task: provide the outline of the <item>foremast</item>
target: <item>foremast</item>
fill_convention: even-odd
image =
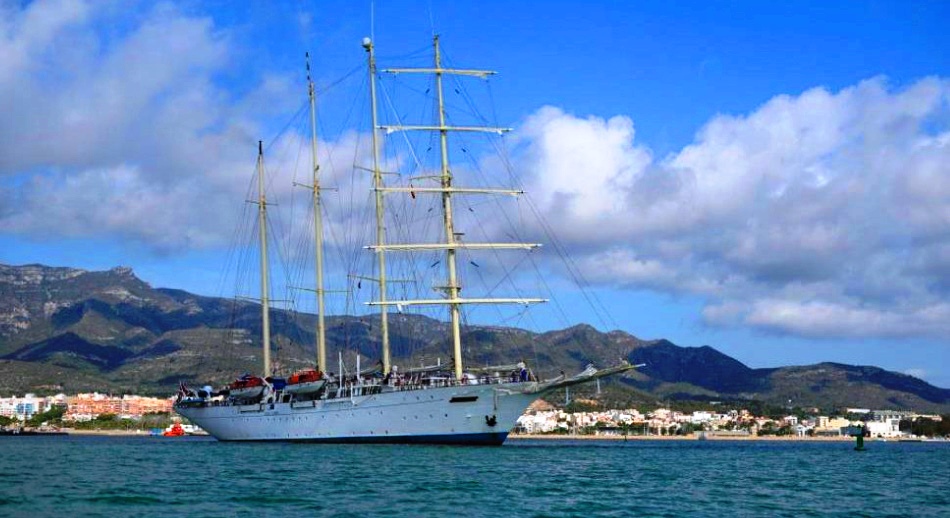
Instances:
[[[437,193],[441,195],[445,242],[441,243],[421,244],[387,244],[378,238],[376,245],[368,247],[380,254],[387,250],[445,250],[447,285],[442,287],[446,295],[445,299],[430,299],[389,301],[384,295],[378,300],[367,304],[384,307],[392,305],[398,306],[442,304],[449,306],[451,323],[455,379],[461,379],[463,375],[463,363],[461,347],[461,305],[466,304],[527,304],[545,302],[543,298],[477,298],[465,299],[460,296],[461,287],[458,274],[456,257],[458,249],[533,249],[541,245],[530,243],[466,243],[460,242],[454,228],[452,197],[457,194],[501,194],[520,195],[523,191],[496,189],[459,188],[453,186],[453,176],[449,165],[448,132],[484,132],[502,134],[511,130],[507,128],[465,126],[447,126],[443,87],[443,75],[456,75],[486,78],[496,72],[486,70],[452,69],[442,67],[439,39],[437,34],[433,39],[434,51],[434,68],[398,68],[384,70],[389,73],[419,73],[435,75],[438,106],[438,126],[418,125],[376,126],[374,109],[374,144],[377,130],[381,129],[390,133],[396,131],[438,131],[440,136],[440,188],[385,188],[377,181],[375,188],[377,195],[377,221],[380,226],[381,202],[379,195],[386,192]],[[370,53],[371,76],[375,69],[371,42],[364,38],[364,45]],[[370,83],[374,107],[376,102],[375,83]],[[378,178],[378,164],[376,164],[374,178]],[[381,261],[381,280],[385,263]],[[385,285],[381,283],[382,294]]]
[[[262,141],[259,141],[259,151],[257,163],[258,181],[259,192],[258,197],[258,216],[260,247],[261,292],[262,322],[263,362],[263,371],[264,377],[269,377],[271,373],[270,344],[269,295],[269,283],[266,216],[267,208],[265,189],[263,155],[263,148]]]
[[[326,339],[323,266],[323,233],[321,193],[317,147],[316,109],[315,90],[310,68],[309,53],[306,53],[306,60],[307,75],[310,110],[312,166],[312,199],[314,218],[315,278],[316,285],[315,289],[317,305],[316,348],[316,369],[321,372],[326,372]]]

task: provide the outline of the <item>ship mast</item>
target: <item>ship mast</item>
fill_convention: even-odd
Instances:
[[[372,126],[373,168],[373,180],[375,200],[376,230],[376,245],[381,246],[385,244],[385,237],[382,175],[379,165],[379,152],[377,128],[378,124],[377,113],[376,84],[376,64],[373,43],[370,38],[364,38],[363,45],[368,54],[368,62],[371,99]],[[381,328],[383,374],[388,375],[391,369],[391,356],[388,323],[387,290],[386,283],[386,270],[385,251],[381,248],[377,248],[376,253],[378,261],[378,277],[379,299],[383,304],[379,305]]]
[[[315,271],[317,308],[316,347],[316,369],[321,372],[326,372],[326,339],[323,270],[323,232],[322,215],[317,147],[316,109],[314,84],[312,80],[310,69],[309,53],[307,53],[307,74],[310,109],[312,168],[312,196],[314,220]]]
[[[262,141],[259,141],[259,153],[257,162],[259,195],[258,197],[259,213],[260,265],[262,321],[263,361],[263,372],[265,378],[271,376],[270,341],[269,300],[269,281],[266,222],[266,203],[263,157]]]
[[[394,305],[398,307],[413,305],[448,305],[450,310],[455,377],[460,380],[463,375],[463,361],[461,351],[461,305],[466,304],[527,304],[545,302],[545,299],[531,298],[461,298],[456,258],[458,249],[484,250],[515,249],[531,250],[541,245],[530,243],[463,243],[458,240],[454,227],[452,204],[452,195],[467,194],[497,194],[520,195],[523,191],[502,189],[458,188],[453,186],[453,176],[449,165],[448,146],[448,132],[483,132],[501,134],[511,130],[504,128],[447,125],[442,79],[444,75],[455,75],[485,78],[496,73],[492,71],[442,68],[438,34],[433,38],[434,52],[434,68],[397,68],[384,70],[389,73],[419,73],[435,75],[438,106],[438,125],[407,125],[374,127],[374,138],[376,129],[382,129],[389,133],[397,131],[438,131],[440,135],[441,161],[440,188],[401,187],[386,188],[377,183],[376,193],[396,192],[421,193],[437,193],[441,195],[445,241],[440,243],[387,244],[378,238],[376,245],[367,247],[379,253],[386,251],[444,250],[446,255],[447,285],[443,287],[446,297],[441,299],[429,299],[389,301],[383,295],[380,300],[368,304],[384,307]],[[375,106],[375,89],[373,84],[372,91]],[[375,66],[371,52],[371,68]],[[382,201],[378,201],[378,211]]]
[[[439,38],[437,34],[434,38],[434,55],[436,86],[438,102],[438,108],[441,155],[441,169],[440,182],[443,190],[442,195],[443,219],[446,243],[450,247],[446,247],[446,257],[448,273],[448,283],[445,289],[450,300],[458,300],[460,288],[458,281],[456,260],[457,250],[451,246],[456,242],[454,228],[451,198],[452,176],[449,169],[447,139],[448,130],[445,121],[444,97],[442,80],[443,78],[439,42]],[[450,303],[450,311],[455,374],[457,379],[461,379],[463,370],[461,350],[460,307],[458,303]]]

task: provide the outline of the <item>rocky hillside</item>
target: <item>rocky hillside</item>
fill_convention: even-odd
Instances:
[[[30,391],[128,390],[143,393],[171,393],[180,381],[223,383],[242,371],[256,371],[260,363],[259,306],[250,302],[198,296],[183,291],[151,288],[126,267],[99,272],[36,265],[0,267],[0,394]],[[524,358],[546,375],[575,371],[590,363],[603,366],[623,360],[648,364],[640,370],[609,382],[604,393],[615,399],[752,399],[778,405],[837,407],[909,408],[931,411],[950,411],[950,390],[935,387],[915,378],[877,368],[830,364],[755,370],[710,347],[681,347],[664,340],[644,341],[620,330],[604,333],[585,325],[540,334],[514,328],[475,326],[464,329],[463,352],[469,365],[492,365]],[[451,361],[445,323],[421,316],[393,314],[390,329],[395,361],[400,365]],[[284,371],[312,363],[314,317],[274,309],[271,316],[276,359]],[[328,318],[329,358],[342,351],[351,366],[358,351],[367,365],[379,356],[378,318],[371,316],[338,316]]]
[[[753,369],[711,347],[680,347],[661,339],[650,346],[634,350],[630,355],[631,361],[648,364],[640,370],[645,377],[641,380],[629,380],[631,385],[654,394],[672,398],[705,399],[731,398],[757,400],[774,405],[829,408],[852,407],[887,409],[910,409],[944,412],[950,408],[950,390],[936,387],[914,377],[871,366],[856,366],[833,363],[777,368]]]

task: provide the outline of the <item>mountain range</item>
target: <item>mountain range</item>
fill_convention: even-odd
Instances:
[[[179,290],[153,288],[124,266],[103,272],[41,265],[0,266],[0,393],[102,391],[173,394],[179,382],[223,384],[245,371],[256,372],[260,364],[260,307],[255,302],[202,296]],[[833,363],[754,369],[710,347],[682,347],[665,340],[643,340],[623,331],[602,332],[588,325],[541,333],[508,327],[472,325],[463,329],[463,351],[468,365],[496,365],[524,359],[543,376],[575,372],[589,363],[604,367],[624,359],[645,366],[608,382],[598,397],[604,405],[677,400],[717,401],[748,400],[778,406],[818,407],[824,409],[852,407],[950,413],[950,391],[911,376],[874,367]],[[389,326],[395,364],[404,366],[451,361],[447,324],[424,316],[394,313]],[[376,360],[380,347],[378,316],[328,316],[328,357],[335,359],[341,354],[352,369],[357,352],[365,367]],[[287,371],[312,364],[315,316],[273,309],[271,315],[274,355],[278,368]],[[592,387],[580,392],[595,398]]]

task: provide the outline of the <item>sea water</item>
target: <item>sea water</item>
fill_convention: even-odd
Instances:
[[[209,438],[73,437],[0,437],[0,516],[358,516],[748,516],[950,516],[950,443],[867,443],[867,451],[855,452],[850,442],[711,441],[540,441],[510,440],[504,447],[442,447],[436,446],[221,443]]]

